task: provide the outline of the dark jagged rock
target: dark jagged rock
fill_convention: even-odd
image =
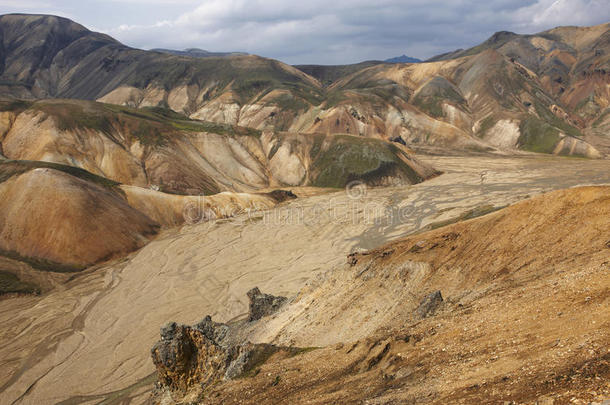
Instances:
[[[164,396],[181,396],[194,387],[204,388],[219,381],[232,379],[244,376],[261,365],[271,356],[280,351],[293,355],[302,349],[291,347],[283,347],[265,343],[255,344],[248,342],[243,333],[248,324],[245,320],[229,324],[214,322],[209,314],[199,322],[191,326],[170,322],[160,328],[161,339],[151,349],[152,360],[157,369],[158,381],[152,396],[152,403],[161,403],[160,398]],[[257,287],[248,292],[250,303],[250,320],[259,319],[274,312],[286,301],[286,297],[278,297],[261,293]]]
[[[275,312],[287,301],[287,297],[275,296],[263,293],[256,287],[248,291],[247,295],[250,301],[249,306],[249,321],[254,321],[260,319],[265,316],[271,315]]]
[[[298,197],[292,191],[284,190],[275,190],[267,194],[278,202],[282,202],[293,199],[295,199]]]
[[[269,344],[254,344],[247,342],[236,344],[230,343],[228,338],[231,331],[229,325],[213,322],[208,315],[200,322],[191,326],[184,325],[173,322],[162,326],[160,332],[161,338],[153,347],[151,351],[152,358],[158,373],[158,388],[163,388],[170,391],[183,393],[197,384],[205,386],[224,379],[232,379],[243,375],[256,366],[262,364],[267,358],[283,348]]]
[[[406,146],[406,142],[405,141],[402,137],[398,136],[391,138],[390,139],[391,142],[399,143]]]
[[[438,290],[429,294],[423,299],[418,307],[415,311],[416,318],[422,319],[434,314],[443,301],[442,293]]]
[[[153,347],[151,351],[153,362],[157,368],[159,384],[173,391],[185,391],[195,383],[208,383],[222,377],[228,360],[226,351],[215,341],[207,337],[205,332],[201,330],[196,326],[179,325],[175,323],[165,325],[161,329],[161,339]]]
[[[347,263],[352,267],[356,265],[358,261],[357,253],[352,253],[347,256]]]

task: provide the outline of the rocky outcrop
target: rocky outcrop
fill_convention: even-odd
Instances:
[[[220,378],[227,365],[228,353],[220,346],[215,333],[209,334],[210,330],[216,332],[214,326],[209,324],[212,320],[208,317],[198,324],[193,326],[179,325],[172,323],[166,325],[161,328],[161,338],[153,347],[151,352],[153,361],[157,369],[159,384],[172,390],[184,390],[196,383],[204,383]]]
[[[438,290],[429,294],[421,301],[420,305],[416,308],[415,312],[416,318],[422,319],[427,317],[433,315],[443,302],[442,292]]]
[[[287,301],[287,297],[275,296],[263,293],[256,287],[248,291],[247,295],[249,299],[249,321],[254,321],[270,315],[274,313]]]
[[[196,324],[190,326],[172,322],[160,327],[160,339],[151,350],[152,360],[157,370],[158,380],[153,393],[153,402],[158,403],[166,396],[173,400],[184,395],[187,391],[203,389],[218,381],[229,380],[243,376],[254,370],[271,356],[281,351],[291,354],[297,353],[301,349],[262,343],[252,344],[243,337],[243,331],[248,326],[248,322],[260,319],[275,312],[288,299],[263,293],[258,288],[254,288],[247,293],[250,300],[250,310],[247,322],[238,322],[230,324],[214,322],[209,315]]]
[[[236,344],[231,343],[231,329],[229,325],[212,321],[211,317],[207,316],[197,324],[190,326],[178,324],[174,322],[164,325],[160,330],[161,338],[153,347],[151,351],[153,362],[157,368],[158,378],[157,387],[176,392],[184,392],[195,385],[206,386],[220,380],[236,378],[251,370],[254,366],[262,362],[282,348],[268,344],[254,344],[247,342]]]

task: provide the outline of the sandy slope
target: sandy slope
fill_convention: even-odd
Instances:
[[[268,194],[239,193],[225,192],[208,196],[185,196],[168,194],[148,189],[132,186],[122,185],[121,189],[125,192],[127,200],[130,205],[166,227],[171,227],[184,224],[185,222],[190,224],[209,220],[232,217],[242,213],[259,211],[269,209],[275,206],[278,202]]]
[[[474,207],[490,204],[500,206],[549,190],[585,183],[609,183],[609,162],[550,158],[536,159],[472,158],[426,158],[447,174],[415,186],[369,190],[364,200],[352,200],[344,192],[309,197],[279,206],[262,214],[196,225],[165,233],[125,261],[89,271],[45,296],[0,302],[1,340],[6,343],[0,350],[0,391],[8,403],[56,402],[72,398],[70,403],[97,402],[140,381],[143,385],[120,392],[124,398],[135,397],[138,403],[143,401],[150,382],[147,378],[153,370],[148,351],[158,336],[158,326],[170,320],[191,323],[209,313],[219,320],[227,320],[245,312],[247,290],[256,285],[264,291],[276,294],[293,295],[315,276],[344,262],[346,254],[357,248],[373,248],[428,224],[452,218]],[[401,208],[403,214],[388,219],[387,213]]]
[[[600,187],[582,187],[545,194],[486,216],[407,238],[359,255],[327,273],[325,280],[301,291],[294,302],[254,326],[261,341],[309,347],[327,346],[292,359],[269,361],[255,377],[232,381],[209,388],[200,404],[265,403],[360,403],[385,404],[424,403],[446,404],[549,403],[598,403],[610,397],[610,316],[610,186]],[[441,291],[444,300],[436,312],[421,320],[416,308],[432,291]]]
[[[269,341],[273,339],[282,344],[291,343],[298,346],[324,346],[365,338],[381,328],[392,328],[410,321],[419,303],[429,291],[441,290],[446,300],[465,303],[475,301],[482,295],[501,288],[508,289],[548,276],[557,277],[553,272],[555,266],[566,269],[570,266],[585,268],[610,256],[605,243],[610,242],[610,187],[584,187],[558,191],[530,199],[480,219],[453,225],[382,246],[372,252],[355,256],[356,265],[345,265],[333,270],[324,282],[300,292],[297,302],[263,326],[258,341]],[[557,297],[566,291],[556,291]]]

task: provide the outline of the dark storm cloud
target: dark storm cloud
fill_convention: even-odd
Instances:
[[[412,56],[426,58],[445,51],[472,46],[483,41],[495,31],[508,30],[524,33],[533,33],[560,25],[592,25],[607,22],[610,18],[610,7],[607,0],[461,0],[450,1],[430,0],[366,0],[311,0],[300,3],[276,0],[219,0],[197,1],[186,0],[175,2],[160,0],[146,1],[142,0],[89,2],[87,7],[73,1],[53,2],[52,8],[79,21],[92,28],[105,31],[128,45],[144,48],[165,47],[180,49],[194,47],[217,51],[245,51],[275,58],[291,63],[347,63],[370,59],[383,59],[405,53]],[[0,1],[0,7],[13,3],[27,7],[28,2]],[[38,6],[23,10],[30,12],[40,6],[41,1],[37,1]]]

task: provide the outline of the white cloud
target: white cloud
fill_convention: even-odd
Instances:
[[[564,25],[595,25],[610,20],[610,6],[607,0],[539,0],[534,4],[519,10],[515,14],[516,24],[519,26],[524,26],[530,29],[546,29],[557,26]]]
[[[302,2],[279,0],[179,0],[173,8],[168,0],[147,0],[146,16],[121,17],[121,21],[112,28],[103,30],[128,45],[144,48],[165,47],[181,49],[189,47],[197,47],[214,51],[244,51],[280,59],[290,63],[347,63],[370,59],[383,59],[405,53],[416,57],[427,57],[457,48],[475,45],[499,30],[511,30],[523,33],[532,33],[560,25],[590,25],[608,21],[610,10],[606,0],[459,0],[448,2],[444,0],[313,0]],[[144,0],[111,1],[115,7],[131,5],[137,9]],[[158,18],[147,24],[152,15],[163,15],[169,8],[175,11],[172,15]],[[107,20],[104,24],[112,27],[112,20]],[[103,24],[95,20],[95,27]]]
[[[9,9],[17,9],[24,10],[44,8],[50,8],[52,3],[45,1],[41,1],[31,0],[33,1],[25,0],[26,1],[18,0],[0,0],[0,7],[4,9],[4,8]]]

